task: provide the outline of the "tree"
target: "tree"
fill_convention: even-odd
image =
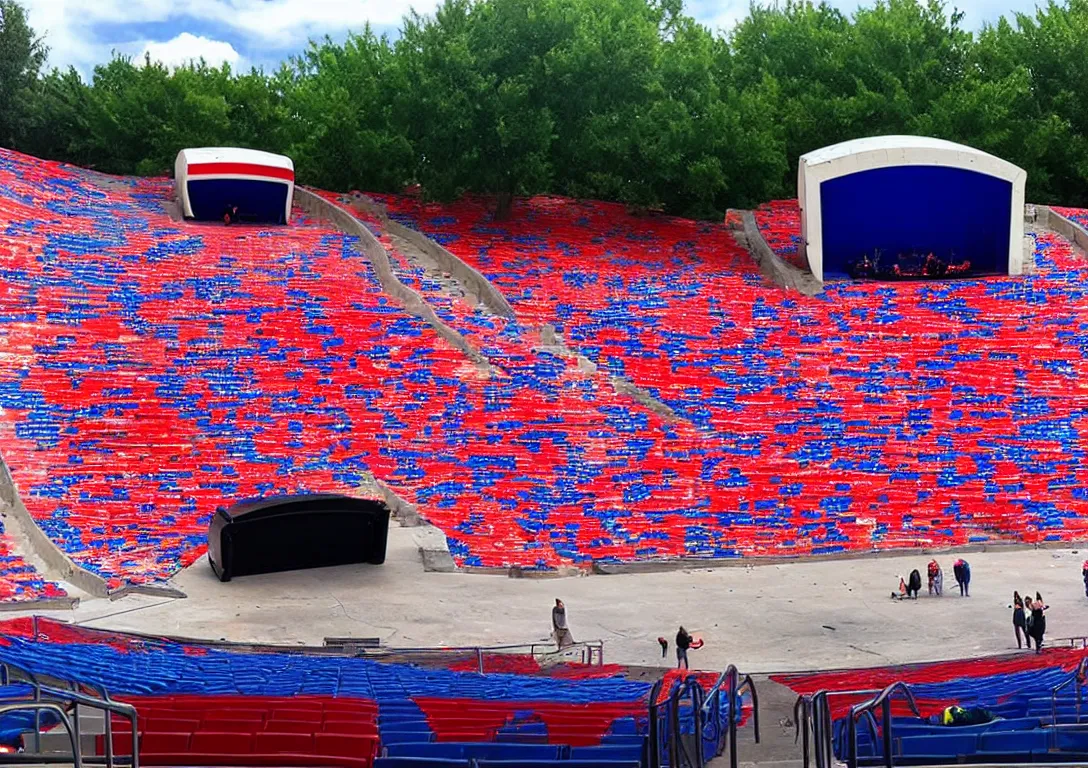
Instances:
[[[40,71],[48,54],[48,49],[29,26],[25,10],[14,0],[0,0],[0,145],[17,147],[26,134],[31,101],[36,87]]]
[[[291,136],[289,151],[295,159],[298,172],[313,184],[333,189],[347,189],[364,185],[375,190],[400,190],[412,175],[412,146],[402,130],[392,124],[392,94],[395,88],[394,50],[386,38],[377,38],[367,26],[362,34],[350,35],[342,47],[327,39],[320,43],[311,43],[307,51],[281,72],[279,78],[287,110],[292,119],[287,129]]]
[[[550,0],[497,0],[473,5],[466,0],[446,0],[433,17],[413,14],[405,20],[402,36],[395,45],[401,87],[396,109],[398,123],[414,147],[417,177],[427,194],[445,200],[469,191],[496,195],[498,218],[508,217],[514,195],[546,191],[552,171],[549,155],[553,140],[554,119],[544,100],[546,81],[545,58],[555,43],[559,26],[550,11],[558,6]]]

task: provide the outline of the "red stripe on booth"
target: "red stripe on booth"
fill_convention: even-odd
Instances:
[[[188,176],[229,174],[262,176],[290,181],[294,181],[294,173],[292,169],[275,167],[264,165],[248,163],[223,162],[191,164],[188,168]]]

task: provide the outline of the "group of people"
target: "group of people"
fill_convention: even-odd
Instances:
[[[892,592],[892,597],[898,599],[917,599],[922,584],[920,572],[916,569],[910,572],[909,578],[899,577],[899,592]],[[961,596],[969,597],[969,588],[971,577],[970,564],[962,558],[955,561],[953,567],[954,577],[959,588]],[[928,584],[929,595],[939,596],[943,595],[943,572],[938,562],[933,558],[927,566]],[[1088,575],[1085,576],[1086,592],[1088,594]],[[1088,569],[1088,561],[1086,561],[1086,569]]]
[[[1018,592],[1014,591],[1013,608],[1013,622],[1018,648],[1023,648],[1023,642],[1026,641],[1028,650],[1032,648],[1033,642],[1037,653],[1041,653],[1046,629],[1046,611],[1049,607],[1044,602],[1040,593],[1036,592],[1034,601],[1029,595],[1022,599]]]

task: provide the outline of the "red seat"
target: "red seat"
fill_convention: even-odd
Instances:
[[[311,734],[320,729],[320,722],[310,721],[280,720],[274,721],[271,720],[266,722],[261,730],[268,732],[285,733],[296,733]]]
[[[281,768],[286,765],[295,768],[371,768],[372,760],[323,755],[278,753],[268,754],[205,753],[186,752],[182,753],[152,753],[140,754],[141,765],[150,766],[206,766],[218,768]]]
[[[190,748],[194,753],[217,754],[246,754],[253,751],[253,735],[247,734],[220,732],[198,731],[191,736]]]
[[[364,759],[372,759],[377,752],[378,742],[378,735],[356,735],[325,733],[315,734],[314,741],[315,752],[320,755]]]
[[[191,738],[191,732],[159,732],[149,731],[141,734],[140,743],[141,752],[145,751],[158,753],[175,752],[183,752],[188,750]]]
[[[200,727],[195,730],[200,730],[212,732],[225,732],[245,734],[252,734],[262,730],[263,726],[262,722],[247,720],[208,719],[203,721]]]
[[[323,714],[321,708],[313,709],[274,709],[271,713],[271,719],[275,721],[283,720],[298,721],[308,721],[318,723],[322,720]]]
[[[326,733],[347,734],[358,734],[369,735],[378,733],[378,728],[376,723],[370,720],[352,719],[327,719],[322,725],[321,731]]]
[[[254,742],[254,750],[259,753],[280,753],[311,754],[314,750],[314,739],[313,734],[267,732],[256,734]]]
[[[201,720],[204,722],[220,719],[231,720],[235,721],[246,720],[258,722],[263,722],[267,716],[267,712],[258,709],[248,708],[216,708],[214,709],[209,709],[200,713]]]
[[[115,730],[112,734],[113,755],[131,755],[133,752],[131,731],[128,730],[119,732]],[[96,736],[96,751],[98,755],[105,755],[105,734],[100,734]]]
[[[200,728],[200,720],[196,719],[148,719],[143,727],[144,730],[162,733],[192,733]],[[175,751],[173,750],[162,750],[165,751]]]

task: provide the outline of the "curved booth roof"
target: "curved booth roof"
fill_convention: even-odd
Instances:
[[[179,152],[175,165],[175,180],[177,195],[185,217],[201,220],[220,220],[228,210],[237,209],[237,219],[285,224],[289,220],[294,188],[294,168],[291,159],[282,155],[242,148],[188,148]]]
[[[801,249],[815,278],[824,281],[826,273],[838,274],[845,258],[857,258],[865,248],[897,248],[960,254],[983,266],[981,271],[1023,273],[1023,209],[1026,172],[1013,164],[978,149],[939,139],[915,136],[879,136],[853,140],[815,150],[800,157],[798,165],[798,197],[801,210],[802,238]]]

